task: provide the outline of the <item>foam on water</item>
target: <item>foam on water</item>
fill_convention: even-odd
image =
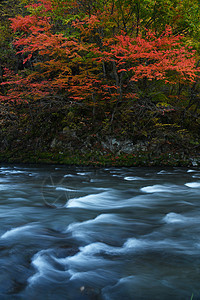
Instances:
[[[92,183],[96,183],[103,182],[103,180],[101,179],[90,179],[91,184]]]
[[[141,207],[145,207],[147,202],[149,202],[149,199],[145,199],[143,195],[128,199],[123,199],[123,197],[120,197],[115,194],[111,188],[110,190],[96,194],[92,194],[77,198],[70,199],[66,204],[65,207],[67,208],[71,208],[73,207],[87,209],[97,211],[107,210],[114,209],[118,209],[122,208],[139,206]]]
[[[13,170],[9,170],[5,169],[7,170],[2,170],[1,173],[7,175],[12,174],[10,175],[23,174],[27,174],[27,171]]]
[[[110,188],[96,187],[90,187],[91,192],[92,190],[97,191],[110,191]]]
[[[136,177],[124,177],[124,180],[131,181],[144,180],[146,180],[144,178],[135,176]]]
[[[88,172],[78,172],[77,175],[83,176],[91,174]]]
[[[108,245],[102,242],[95,242],[79,248],[79,252],[73,256],[68,257],[64,258],[58,258],[56,259],[59,263],[64,265],[66,269],[68,269],[72,279],[76,278],[76,273],[87,272],[91,270],[112,268],[117,267],[118,263],[120,265],[120,261],[117,263],[117,259],[113,260],[111,257],[119,256],[121,261],[124,255],[124,259],[129,255],[134,255],[142,251],[148,252],[151,250],[157,251],[161,251],[164,249],[176,249],[183,250],[184,246],[175,241],[172,241],[168,239],[156,241],[145,239],[130,238],[120,247],[116,247]],[[120,269],[118,269],[118,273],[120,274]]]
[[[99,257],[95,256],[98,253],[100,253],[100,249],[94,249],[95,245],[92,244],[90,251],[85,249],[85,250],[80,249],[80,252],[77,254],[73,256],[64,258],[65,259],[58,259],[58,261],[63,263],[65,266],[69,266],[69,269],[76,270],[83,270],[81,271],[87,270],[94,269],[113,264],[112,262],[100,256]],[[104,243],[102,246],[102,249],[104,249]]]
[[[158,169],[147,169],[127,168],[119,169],[119,174],[114,167],[107,172],[102,169],[89,172],[93,180],[85,186],[83,182],[87,175],[87,169],[65,168],[57,173],[52,166],[39,169],[37,179],[16,172],[24,169],[0,169],[1,177],[9,180],[9,185],[0,181],[0,190],[4,185],[7,190],[2,192],[0,249],[3,283],[0,279],[0,297],[7,298],[12,297],[27,299],[57,299],[96,299],[101,296],[103,300],[142,299],[157,299],[164,294],[162,280],[168,283],[172,280],[176,289],[182,284],[189,293],[195,289],[199,291],[198,272],[198,264],[200,245],[200,218],[199,195],[200,179],[191,179],[199,174],[182,169],[173,171],[174,176],[163,170],[158,175]],[[70,199],[66,204],[67,209],[50,209],[44,206],[41,197],[41,185],[45,175],[51,186],[43,185],[46,189],[44,197],[50,191],[49,200],[60,195],[73,193],[77,186],[76,198]],[[27,174],[34,172],[36,168],[26,168]],[[14,174],[7,175],[1,172],[14,170]],[[4,288],[4,283],[11,283],[9,289]],[[49,175],[56,180],[55,185],[49,179]],[[66,184],[71,181],[77,185],[73,186]],[[101,290],[99,294],[93,291],[97,288]],[[186,299],[179,290],[181,299]],[[149,295],[145,289],[151,288]],[[67,202],[66,198],[60,200]]]
[[[189,169],[188,171],[187,169],[187,173],[198,172],[195,170]]]
[[[171,185],[154,185],[152,186],[147,186],[140,189],[142,192],[149,193],[173,193],[176,187],[177,186]]]
[[[81,227],[85,225],[91,225],[104,223],[109,224],[117,224],[119,225],[123,223],[128,223],[129,221],[128,219],[126,222],[126,219],[119,216],[115,214],[107,213],[109,214],[101,214],[96,217],[96,218],[88,220],[84,222],[77,223],[73,223],[69,225],[67,230],[74,230],[75,228],[80,226]]]
[[[102,242],[95,242],[79,248],[79,252],[73,256],[63,259],[62,258],[63,262],[68,262],[81,263],[88,264],[88,259],[92,259],[95,262],[102,263],[105,259],[104,255],[101,258],[100,254],[117,255],[125,255],[129,253],[134,253],[135,251],[143,249],[144,250],[149,250],[149,248],[153,248],[157,249],[159,247],[165,247],[171,245],[172,243],[170,240],[154,241],[147,239],[142,239],[134,238],[135,237],[127,239],[121,247],[117,247],[108,245]]]
[[[78,253],[72,256],[69,256],[65,258],[54,258],[59,264],[63,265],[70,275],[70,280],[77,279],[83,279],[94,280],[94,277],[98,278],[100,272],[104,273],[109,272],[109,276],[114,277],[116,276],[112,276],[114,271],[113,268],[116,262],[102,256],[101,253],[106,253],[105,251],[109,252],[109,248],[111,253],[112,247],[100,242],[96,242],[98,243],[93,243],[88,245],[84,247],[80,247]],[[95,282],[98,283],[98,281]],[[104,280],[105,282],[105,277]]]
[[[124,218],[116,215],[117,214],[102,214],[93,219],[82,222],[71,223],[67,228],[68,229],[64,232],[67,233],[71,233],[73,237],[74,238],[83,240],[92,241],[98,236],[99,238],[104,236],[104,229],[102,232],[102,228],[106,228],[106,232],[108,232],[110,225],[112,229],[114,226],[118,226],[118,228],[125,227],[129,225],[130,225],[130,220]]]
[[[168,171],[162,170],[160,171],[156,174],[161,175],[170,175],[174,173]]]
[[[37,272],[28,279],[29,286],[36,285],[41,282],[45,279],[53,283],[57,281],[59,283],[63,282],[69,279],[71,281],[76,281],[76,284],[85,288],[84,285],[89,286],[102,287],[108,284],[113,284],[116,280],[117,275],[115,271],[112,267],[116,263],[107,261],[103,258],[91,257],[86,254],[80,253],[76,255],[70,257],[62,258],[57,258],[51,254],[51,249],[39,251],[33,258],[32,264],[36,271]],[[63,272],[55,268],[53,262],[63,267]]]
[[[47,270],[51,269],[50,265],[42,256],[42,254],[46,252],[45,250],[42,250],[34,256],[32,263],[33,266],[37,269],[37,273],[32,276],[28,279],[29,284],[33,284],[37,281],[39,277],[44,276]]]
[[[77,191],[69,188],[60,187],[56,187],[56,190],[61,191],[65,191],[69,192],[67,191],[71,192],[75,192]]]
[[[99,210],[107,208],[107,209],[112,207],[111,206],[114,201],[114,197],[111,193],[107,192],[101,192],[103,193],[93,194],[77,198],[70,199],[66,204],[65,206],[68,208],[76,207],[90,209]]]
[[[139,239],[133,238],[128,239],[124,244],[120,252],[121,255],[133,254],[139,251],[145,252],[154,251],[158,252],[157,251],[161,252],[165,250],[167,250],[167,252],[172,251],[175,253],[180,251],[183,253],[193,254],[197,252],[196,246],[195,243],[191,243],[191,244],[187,246],[185,245],[185,241],[174,239],[172,239],[165,237],[163,239],[157,240],[153,240],[151,236],[148,237],[150,238],[144,238]]]
[[[192,178],[198,178],[199,179],[200,178],[200,174],[198,175],[192,175]]]
[[[102,256],[99,255],[102,254],[110,254],[114,255],[119,254],[124,252],[123,247],[114,247],[106,244],[102,242],[95,242],[79,248],[79,252],[73,256],[69,256],[65,258],[58,258],[57,261],[64,264],[69,266],[71,268],[69,269],[77,268],[81,268],[94,269],[101,266],[108,264],[112,264],[115,263],[111,261]],[[88,265],[88,261],[90,262]]]
[[[38,225],[24,225],[26,226],[22,226],[15,228],[14,228],[5,232],[1,237],[1,239],[13,238],[14,237],[18,235],[25,234],[29,234],[29,230],[37,226]]]
[[[200,182],[192,182],[184,184],[188,187],[193,188],[200,188]]]
[[[36,273],[28,279],[29,284],[32,285],[43,279],[53,282],[61,280],[68,279],[84,285],[108,288],[110,284],[115,285],[131,282],[137,278],[137,276],[120,277],[123,275],[121,268],[121,259],[126,259],[127,255],[134,255],[137,253],[144,253],[143,251],[153,250],[158,251],[165,249],[169,252],[169,248],[174,250],[178,249],[182,251],[185,247],[175,241],[167,240],[154,241],[142,239],[130,238],[120,247],[114,247],[101,242],[92,243],[83,247],[80,247],[78,253],[72,256],[68,256],[64,258],[58,258],[51,254],[51,249],[41,251],[33,257],[32,264],[36,270]],[[52,261],[56,262],[61,266],[63,266],[63,271],[56,269]],[[120,259],[113,259],[116,255],[120,257]],[[199,252],[199,244],[197,248]]]
[[[9,189],[14,189],[15,188],[14,185],[8,184],[0,184],[0,191],[9,190],[7,189],[11,190]]]
[[[172,212],[171,212],[167,214],[163,219],[163,221],[169,224],[176,223],[181,223],[186,222],[191,219],[179,214]]]
[[[8,182],[8,179],[6,178],[0,178],[0,184],[3,183]]]
[[[50,257],[52,261],[54,258],[51,254],[52,249],[48,249],[46,250],[42,250],[35,254],[32,260],[32,264],[36,270],[36,273],[32,276],[28,278],[28,283],[31,285],[35,284],[40,278],[45,278],[49,280],[54,282],[57,281],[59,282],[59,279],[62,277],[67,278],[71,277],[69,273],[65,271],[59,270],[53,266],[53,265],[50,261]]]
[[[98,288],[102,287],[106,285],[114,283],[116,281],[117,275],[113,270],[110,270],[102,268],[98,268],[94,270],[90,270],[83,272],[77,272],[70,269],[68,271],[71,276],[70,280],[77,280],[81,281],[86,285],[90,286],[94,286]]]

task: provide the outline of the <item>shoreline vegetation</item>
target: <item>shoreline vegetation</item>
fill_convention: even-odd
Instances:
[[[200,166],[200,10],[199,0],[184,0],[180,1],[168,0],[143,1],[131,0],[95,0],[68,0],[4,0],[0,5],[2,13],[0,24],[0,162],[61,164],[74,165],[113,166]]]
[[[18,153],[9,151],[11,152],[0,152],[0,163],[4,163],[31,164],[49,164],[74,166],[87,167],[85,166],[100,167],[200,167],[200,157],[197,155],[187,156],[182,153],[164,153],[158,156],[149,154],[148,152],[139,152],[135,154],[120,154],[116,155],[111,153],[104,154],[96,152],[93,153],[81,154],[77,152],[72,154],[68,153],[44,152],[40,152],[36,153],[32,152],[26,153]]]

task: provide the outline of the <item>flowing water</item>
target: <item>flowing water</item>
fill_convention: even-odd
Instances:
[[[149,168],[105,168],[99,169],[59,166],[0,166],[0,299],[17,299],[44,300],[48,299],[63,300],[87,300],[98,299],[107,300],[144,299],[148,300],[163,299],[200,299],[200,170]]]

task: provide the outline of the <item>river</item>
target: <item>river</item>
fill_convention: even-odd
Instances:
[[[53,300],[91,300],[95,299],[108,300],[147,300],[200,299],[200,170],[196,169],[174,168],[169,169],[155,168],[103,168],[99,169],[61,166],[3,165],[0,168],[0,247],[0,299]]]

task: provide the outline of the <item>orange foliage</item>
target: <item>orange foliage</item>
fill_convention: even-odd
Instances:
[[[82,20],[78,20],[71,22],[73,27],[79,30],[80,38],[69,37],[54,32],[51,19],[46,12],[53,11],[52,1],[48,0],[41,0],[40,3],[30,5],[37,11],[38,6],[42,6],[42,15],[36,13],[25,17],[19,16],[13,18],[11,26],[14,32],[19,32],[23,34],[15,40],[14,45],[19,49],[17,53],[24,57],[24,64],[28,61],[32,60],[34,65],[34,71],[24,77],[14,74],[10,74],[5,70],[5,80],[1,85],[9,85],[9,93],[0,97],[1,100],[16,100],[21,101],[31,95],[33,98],[44,97],[49,94],[54,95],[64,89],[68,99],[85,101],[92,104],[104,101],[114,101],[138,97],[131,88],[131,82],[136,82],[143,79],[152,80],[160,80],[166,83],[174,84],[178,80],[184,82],[193,82],[198,75],[199,69],[195,69],[195,52],[187,49],[181,42],[181,37],[172,35],[171,29],[168,25],[162,35],[158,36],[152,31],[147,31],[145,36],[139,35],[135,37],[127,35],[123,32],[119,35],[112,37],[103,36],[102,32],[110,18],[116,15],[114,10],[112,15],[108,12],[97,11],[95,15],[85,16]],[[33,61],[34,56],[37,57],[37,61]],[[97,40],[93,37],[98,36]],[[106,69],[113,70],[108,72]]]
[[[147,33],[146,37],[139,36],[134,38],[124,35],[124,34],[116,36],[104,42],[104,51],[100,47],[92,49],[99,57],[95,59],[99,62],[105,61],[110,62],[114,60],[116,63],[118,73],[125,72],[129,74],[130,81],[137,81],[146,77],[149,80],[164,80],[165,82],[176,83],[178,79],[182,81],[187,81],[192,82],[196,79],[199,69],[196,69],[195,65],[196,65],[195,51],[191,51],[181,44],[181,36],[173,36],[169,27],[166,27],[166,30],[160,37],[156,37],[156,34],[150,31]]]

